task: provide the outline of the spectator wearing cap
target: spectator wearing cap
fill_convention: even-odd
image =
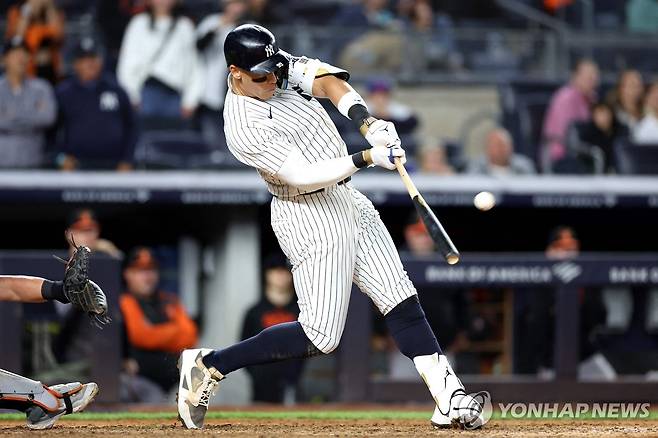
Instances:
[[[92,332],[87,329],[87,315],[76,307],[55,302],[55,308],[60,318],[60,329],[54,343],[53,350],[60,362],[76,362],[91,355],[95,346]],[[113,243],[105,239],[100,238],[101,225],[94,211],[86,208],[73,210],[67,219],[64,236],[68,245],[68,250],[71,255],[74,251],[76,246],[85,246],[91,249],[92,255],[101,254],[115,258],[120,259],[122,254]]]
[[[126,288],[120,299],[120,306],[123,317],[126,337],[126,346],[124,367],[127,372],[136,374],[157,384],[164,392],[168,392],[178,381],[177,358],[182,350],[193,347],[197,342],[197,325],[187,314],[177,295],[159,290],[159,266],[151,249],[144,247],[137,247],[129,254],[123,273]]]
[[[269,255],[264,264],[264,292],[260,301],[248,310],[243,323],[242,334],[242,339],[246,339],[256,335],[265,329],[277,324],[296,321],[299,314],[299,309],[296,303],[291,271],[286,259],[280,254]],[[303,361],[299,360],[294,360],[247,368],[252,380],[252,401],[275,403],[283,402],[286,393],[294,391],[301,373]]]
[[[366,102],[371,113],[374,117],[386,120],[390,120],[394,124],[402,142],[403,146],[409,155],[414,154],[416,147],[416,140],[415,135],[420,122],[411,108],[401,103],[394,100],[392,96],[394,83],[389,79],[381,77],[379,78],[371,78],[367,83],[367,91]]]
[[[73,211],[68,219],[65,237],[69,240],[73,239],[75,244],[79,246],[86,246],[94,252],[98,252],[103,253],[115,258],[122,258],[122,252],[110,241],[99,237],[100,233],[101,227],[97,217],[93,210],[84,208]],[[69,249],[73,251],[73,245]]]
[[[58,80],[60,75],[61,61],[60,50],[64,35],[64,15],[57,7],[54,0],[20,0],[8,9],[7,16],[6,38],[19,38],[25,41],[29,54],[29,60],[27,70],[29,77],[41,77],[54,85]]]
[[[247,0],[220,0],[223,7],[222,13],[210,14],[200,22],[196,29],[196,46],[200,55],[200,62],[204,71],[205,85],[200,101],[200,106],[197,115],[199,119],[202,135],[207,143],[216,147],[225,144],[223,129],[223,118],[222,111],[227,90],[227,79],[228,71],[223,49],[224,42],[228,33],[241,23],[247,11]]]
[[[57,141],[55,147],[57,167],[63,170],[84,169],[108,169],[131,170],[136,137],[136,126],[132,106],[126,93],[114,79],[103,73],[103,60],[100,48],[96,41],[90,38],[83,38],[76,45],[73,64],[75,75],[58,86],[56,92],[59,109]]]
[[[56,103],[51,86],[46,81],[37,78],[33,79],[27,77],[27,70],[29,55],[26,46],[20,38],[14,38],[6,41],[3,47],[3,55],[2,59],[6,74],[0,80],[0,157],[0,168],[38,168],[43,164],[44,158],[45,130],[54,123],[56,115]]]

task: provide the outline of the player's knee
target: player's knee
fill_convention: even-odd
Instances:
[[[320,350],[324,353],[328,354],[332,352],[336,349],[337,349],[340,343],[340,338],[331,338],[326,346]]]
[[[339,335],[325,334],[317,339],[315,343],[318,350],[325,354],[329,354],[339,347],[341,336]]]

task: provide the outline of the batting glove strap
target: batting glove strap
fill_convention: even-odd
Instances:
[[[388,148],[382,147],[374,147],[369,150],[372,161],[375,165],[391,170],[396,170],[395,161],[396,158],[400,158],[402,164],[406,163],[406,155],[404,149],[399,145]]]

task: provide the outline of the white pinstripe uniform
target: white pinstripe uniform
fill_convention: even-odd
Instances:
[[[348,182],[334,185],[310,194],[283,182],[276,175],[290,152],[296,148],[309,164],[348,155],[347,148],[327,113],[316,99],[309,100],[294,91],[277,89],[274,96],[266,101],[234,94],[229,87],[224,108],[225,131],[229,149],[238,160],[257,169],[272,194],[271,213],[272,226],[281,247],[293,265],[292,272],[300,310],[299,321],[310,341],[320,350],[328,354],[338,346],[345,325],[352,283],[356,284],[375,304],[384,315],[405,299],[417,293],[403,267],[389,233],[371,202]]]

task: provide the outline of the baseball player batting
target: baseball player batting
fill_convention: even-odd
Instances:
[[[416,290],[403,267],[390,235],[371,202],[350,184],[351,175],[360,169],[374,165],[394,171],[396,157],[405,162],[405,154],[393,123],[371,117],[363,99],[348,83],[349,73],[316,59],[293,56],[279,49],[273,34],[261,26],[248,24],[236,28],[225,38],[224,53],[229,67],[228,88],[224,109],[225,132],[229,148],[237,159],[257,170],[273,197],[271,204],[271,224],[281,247],[290,260],[300,311],[298,322],[275,325],[248,339],[223,349],[192,349],[183,351],[179,360],[180,378],[177,405],[181,421],[186,428],[202,428],[209,401],[219,382],[232,372],[243,367],[293,358],[303,358],[332,352],[338,346],[345,324],[353,282],[370,298],[384,316],[389,330],[401,352],[413,361],[436,403],[431,422],[436,427],[465,424],[476,402],[469,396],[448,362],[429,326],[419,302]],[[350,156],[335,126],[316,98],[328,98],[343,115],[355,123],[371,147]]]
[[[37,381],[0,369],[0,409],[15,409],[26,413],[27,427],[31,429],[50,429],[61,416],[82,411],[93,401],[98,391],[98,385],[94,382],[83,384],[77,382],[47,386]],[[68,262],[64,281],[52,281],[37,277],[21,276],[0,276],[0,301],[9,301],[33,303],[55,300],[65,303],[71,303],[88,313],[97,324],[108,324],[106,297],[100,287],[87,278],[87,261],[89,250],[85,247],[79,247]]]

